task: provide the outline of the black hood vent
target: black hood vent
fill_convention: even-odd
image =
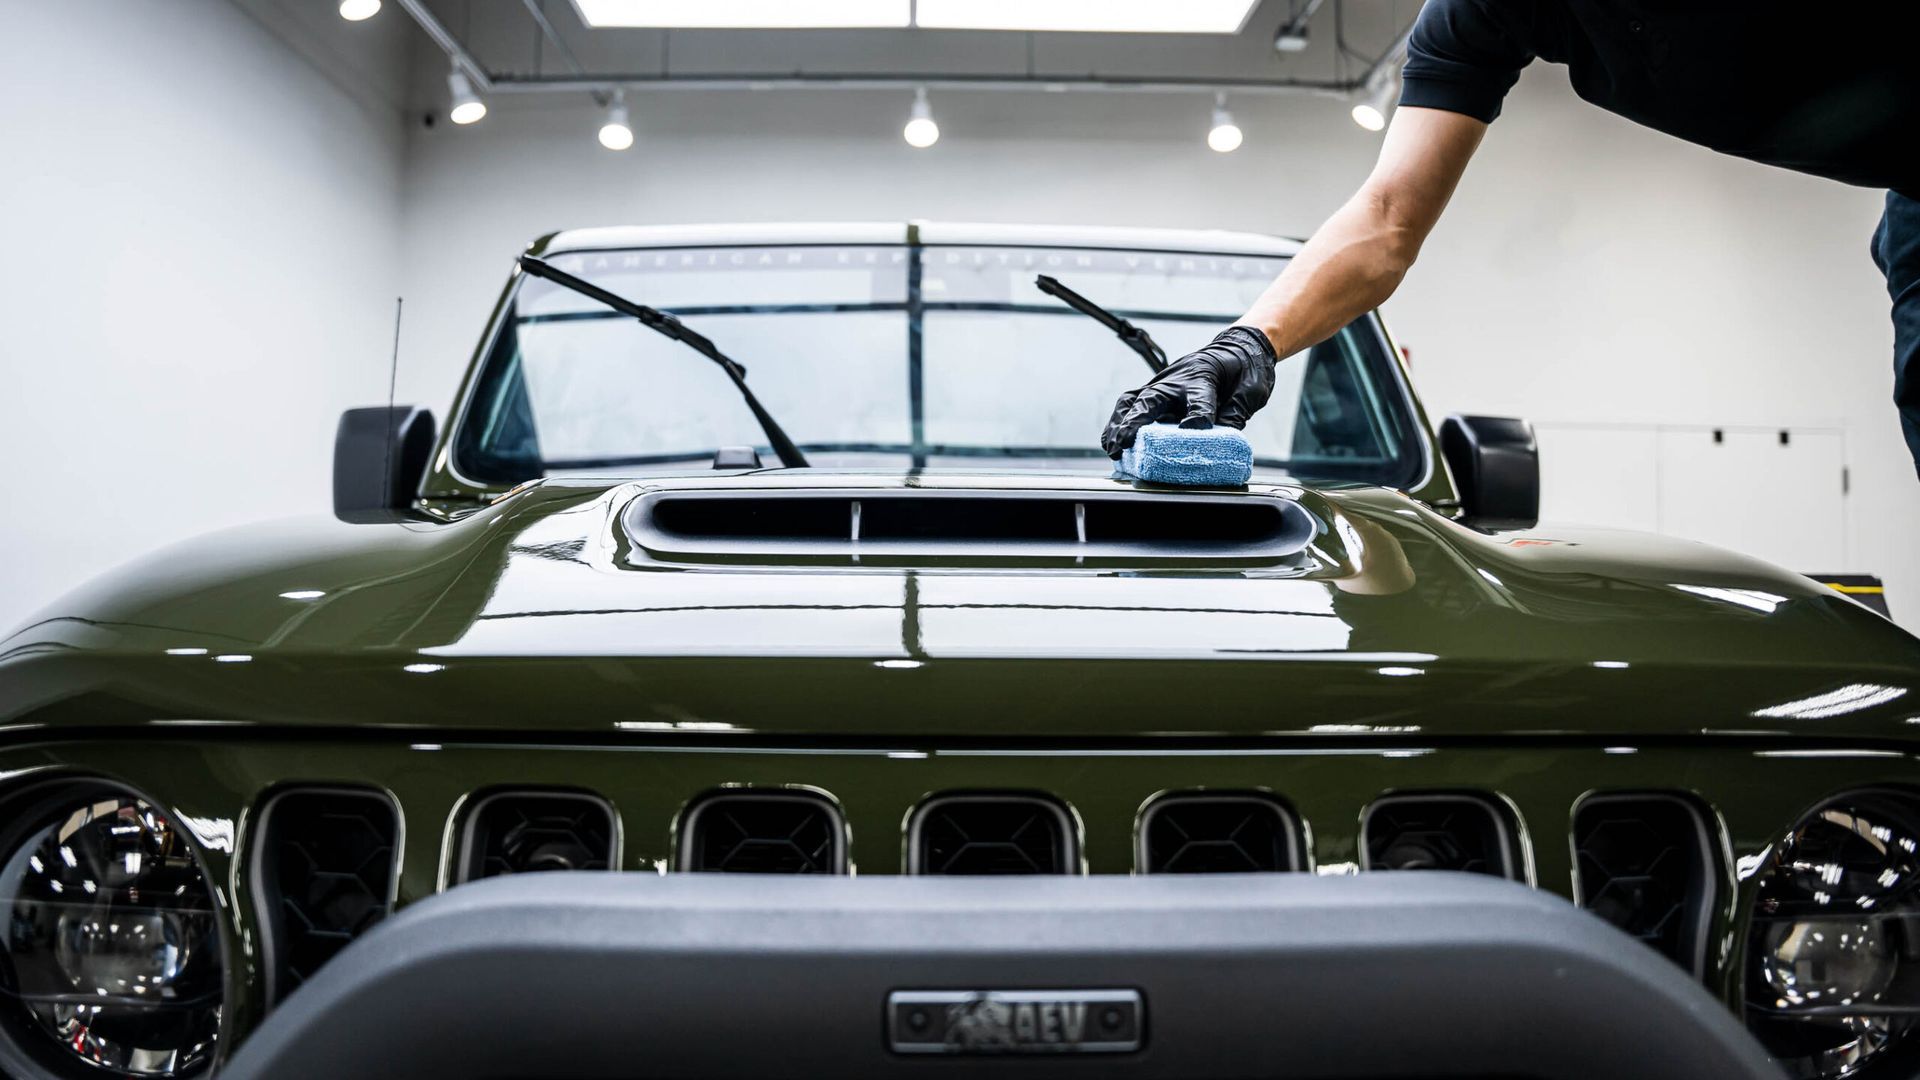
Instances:
[[[1304,870],[1298,824],[1288,809],[1271,797],[1256,793],[1238,794],[1192,792],[1166,796],[1153,801],[1140,816],[1138,866],[1144,873],[1234,873]]]
[[[1484,874],[1518,880],[1525,877],[1515,831],[1503,809],[1487,798],[1468,794],[1411,794],[1382,797],[1368,807],[1362,822],[1362,870],[1444,870]]]
[[[824,796],[802,791],[747,790],[715,793],[695,801],[682,816],[679,865],[682,870],[694,872],[794,874],[839,874],[847,872],[846,829],[837,805]]]
[[[1581,802],[1574,815],[1574,845],[1577,858],[1576,889],[1578,904],[1697,974],[1704,970],[1705,950],[1717,876],[1714,844],[1702,814],[1694,803],[1680,796],[1654,793],[1596,795]]]
[[[967,794],[940,796],[924,802],[912,815],[908,830],[908,873],[930,875],[1068,874],[1080,871],[1075,829],[1068,811],[1058,803],[1042,796],[1015,794]]]
[[[861,565],[913,565],[950,559],[1103,565],[1173,563],[1268,565],[1288,562],[1302,551],[1318,530],[1316,519],[1296,502],[1276,496],[1163,492],[1076,492],[903,489],[864,491],[781,490],[656,492],[634,500],[623,518],[629,539],[651,559],[678,562],[755,562]]]
[[[285,791],[270,798],[262,809],[259,844],[255,854],[255,884],[267,929],[268,998],[276,1002],[299,987],[330,959],[392,911],[395,895],[399,824],[395,805],[385,794],[355,789],[301,789]]]
[[[468,812],[456,882],[520,873],[575,870],[604,871],[612,868],[616,857],[616,828],[613,808],[601,797],[580,792],[552,791],[504,791],[479,798]]]

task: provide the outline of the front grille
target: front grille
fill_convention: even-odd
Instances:
[[[923,802],[911,817],[908,831],[908,873],[940,875],[1059,874],[1078,872],[1079,856],[1071,816],[1062,805],[1042,796],[1013,794],[945,795]]]
[[[742,790],[717,793],[696,800],[682,816],[679,865],[682,870],[700,872],[796,874],[837,874],[847,872],[846,830],[838,808],[828,798],[807,792]]]
[[[280,793],[269,800],[263,810],[256,883],[268,929],[268,996],[274,1000],[294,991],[331,958],[392,911],[396,878],[398,815],[392,800],[383,794],[351,789],[300,789]]]
[[[684,818],[703,795],[823,791],[843,814],[849,859],[867,876],[1000,870],[1108,874],[1181,872],[1188,864],[1174,853],[1142,853],[1141,832],[1160,838],[1154,814],[1177,806],[1168,796],[1268,793],[1295,812],[1302,871],[1442,865],[1481,870],[1474,859],[1436,857],[1436,848],[1458,847],[1460,829],[1440,829],[1442,844],[1424,842],[1433,810],[1466,815],[1483,838],[1501,811],[1522,880],[1530,876],[1529,848],[1538,847],[1540,887],[1615,919],[1612,900],[1638,872],[1603,854],[1593,824],[1624,808],[1592,801],[1594,793],[1687,792],[1708,832],[1712,883],[1701,982],[1729,998],[1741,992],[1754,893],[1734,889],[1732,859],[1757,856],[1835,794],[1903,781],[1886,757],[1758,752],[1759,738],[1726,745],[1656,740],[1625,754],[1603,742],[1447,740],[1413,752],[1386,738],[1362,748],[1349,739],[1256,747],[1202,741],[951,738],[946,719],[928,729],[929,746],[877,730],[868,737],[800,740],[711,733],[692,718],[754,726],[760,710],[774,710],[767,732],[793,718],[765,693],[728,711],[696,695],[680,702],[686,735],[466,740],[440,748],[421,732],[347,738],[155,740],[109,759],[115,776],[173,814],[220,875],[237,874],[243,911],[227,913],[231,943],[246,950],[230,984],[257,1018],[384,915],[397,881],[401,903],[424,900],[459,874],[461,847],[473,807],[491,792],[555,790],[588,783],[617,809],[621,869],[677,874],[684,865],[731,865],[694,859]],[[954,795],[987,796],[1039,829],[995,836]],[[877,674],[874,693],[904,702],[914,694],[877,682],[913,683],[925,671]],[[1651,939],[1673,928],[1643,897],[1630,904]],[[24,750],[0,754],[0,771],[44,765]],[[1060,695],[1028,687],[1029,706],[1042,712]],[[1669,935],[1656,944],[1670,955],[1693,956]],[[361,790],[339,791],[341,775],[365,777]],[[1471,796],[1479,800],[1423,805],[1433,795]],[[557,879],[585,889],[605,874]],[[620,723],[624,730],[656,731],[665,722]],[[341,854],[370,833],[353,859]],[[265,777],[292,780],[260,791]],[[78,743],[74,755],[106,750]]]
[[[1577,858],[1576,894],[1580,905],[1697,974],[1702,968],[1715,879],[1713,844],[1700,811],[1689,800],[1666,794],[1596,795],[1581,802],[1574,815],[1574,846]]]
[[[495,792],[476,801],[468,815],[455,881],[467,881],[503,875],[532,872],[611,869],[616,858],[616,833],[614,809],[602,798],[587,793],[550,791]]]
[[[1518,880],[1523,876],[1514,835],[1506,813],[1485,798],[1463,794],[1413,794],[1382,797],[1367,808],[1362,823],[1363,870],[1446,870],[1493,875]]]
[[[1158,798],[1143,811],[1139,827],[1138,868],[1147,873],[1275,872],[1303,869],[1297,823],[1289,810],[1271,797],[1257,794],[1186,793]]]

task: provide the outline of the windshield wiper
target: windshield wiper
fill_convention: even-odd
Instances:
[[[771,448],[784,467],[807,467],[809,462],[748,387],[745,367],[722,352],[705,336],[687,327],[672,314],[629,300],[556,268],[544,260],[530,255],[521,255],[517,261],[524,272],[546,279],[596,301],[620,313],[634,318],[649,329],[684,344],[718,364],[727,374],[768,438]]]
[[[1036,285],[1043,292],[1058,298],[1077,311],[1094,319],[1115,333],[1125,344],[1142,357],[1153,372],[1158,373],[1168,365],[1164,352],[1147,331],[1101,307],[1050,276],[1040,274],[1036,279]]]

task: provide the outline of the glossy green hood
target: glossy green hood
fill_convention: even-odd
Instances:
[[[694,741],[765,735],[800,741],[907,735],[992,739],[1241,736],[1385,737],[1795,735],[1902,742],[1920,731],[1920,639],[1804,577],[1701,545],[1624,532],[1474,533],[1391,491],[1254,487],[1240,497],[1291,500],[1312,515],[1316,535],[1297,565],[1245,568],[1018,568],[985,561],[915,568],[667,565],[633,558],[619,514],[652,490],[824,487],[1085,491],[1165,498],[1098,478],[1000,474],[919,476],[775,472],[620,483],[548,480],[463,516],[368,526],[315,518],[228,530],[155,554],[81,589],[0,642],[0,733],[153,724],[401,727],[451,732],[668,733]]]

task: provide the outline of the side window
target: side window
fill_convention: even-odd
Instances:
[[[1311,348],[1306,356],[1289,362],[1303,364],[1297,414],[1290,456],[1297,468],[1311,474],[1314,464],[1376,464],[1394,461],[1402,452],[1388,413],[1389,407],[1357,350],[1352,328]]]
[[[543,460],[526,388],[519,342],[517,304],[510,304],[503,315],[503,325],[485,361],[464,423],[458,433],[454,453],[461,474],[485,483],[511,485],[543,475]]]

